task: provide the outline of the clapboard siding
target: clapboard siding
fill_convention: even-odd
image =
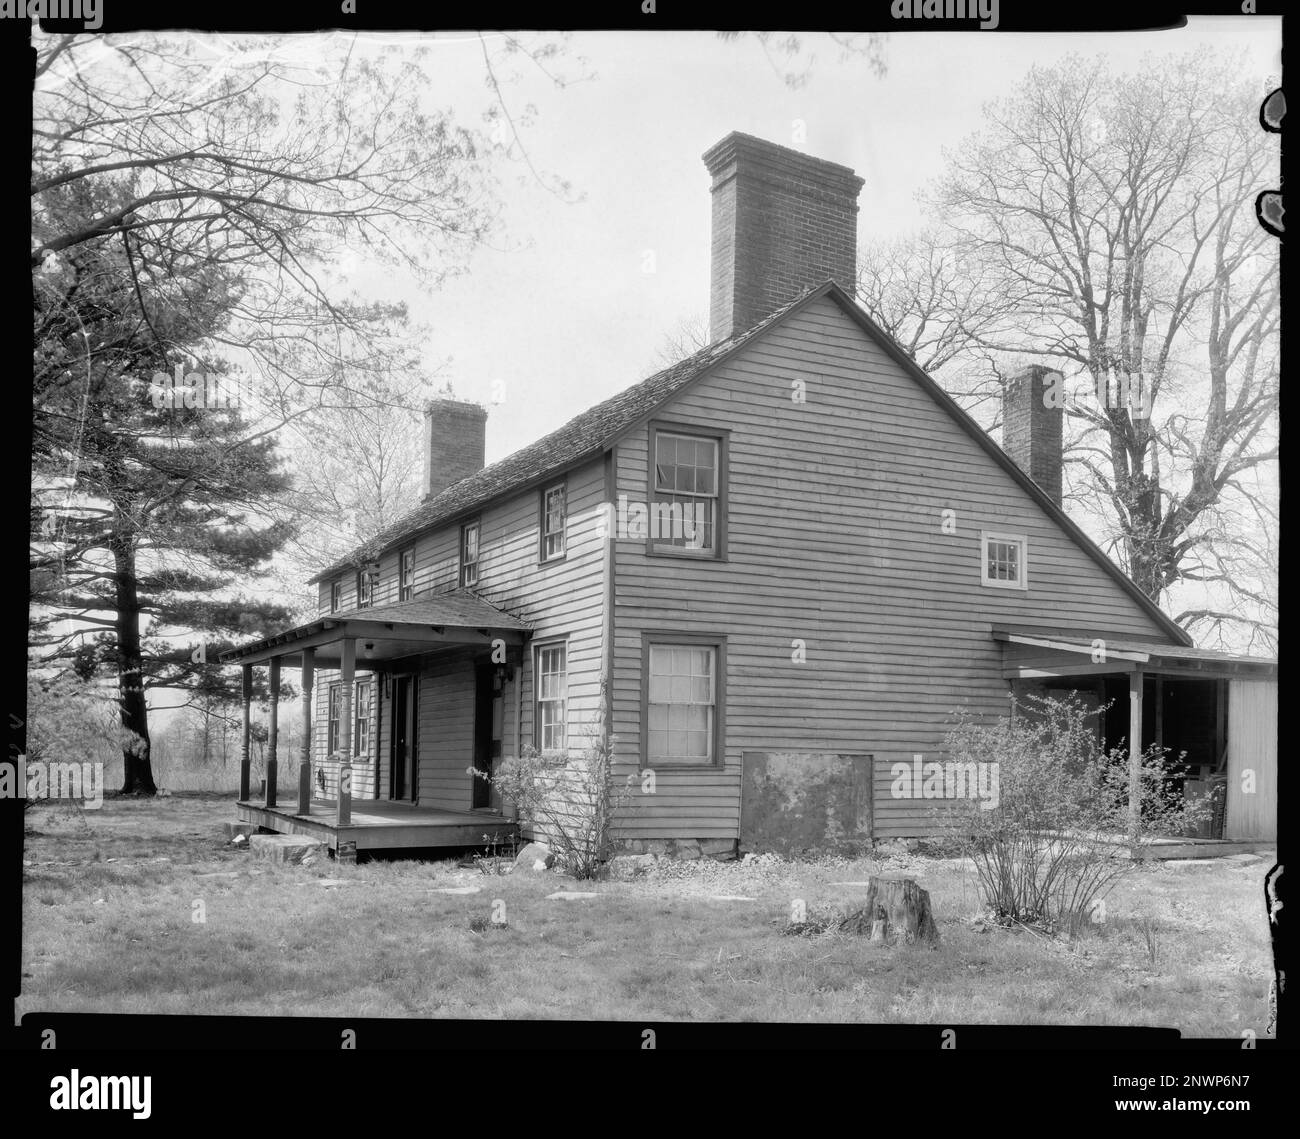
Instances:
[[[656,412],[659,419],[729,432],[726,563],[646,557],[641,540],[616,542],[614,729],[623,744],[621,772],[635,770],[640,741],[642,631],[711,632],[727,637],[724,763],[717,769],[657,772],[657,795],[636,797],[626,813],[625,830],[639,838],[739,836],[741,752],[790,750],[874,754],[878,762],[938,752],[951,710],[1005,711],[1007,688],[990,623],[1096,626],[1117,635],[1165,635],[1146,612],[884,352],[828,298],[807,305]],[[988,528],[1028,537],[1029,589],[999,590],[980,585],[980,532]],[[617,493],[636,503],[647,501],[648,427],[640,427],[617,443]],[[926,833],[930,808],[876,796],[875,835]],[[943,533],[944,510],[955,511],[956,533]],[[791,400],[794,381],[803,381],[806,403]],[[793,662],[794,641],[803,641],[806,663]]]
[[[524,491],[480,512],[479,596],[532,626],[532,643],[565,638],[568,648],[569,699],[567,710],[571,753],[581,752],[585,731],[599,727],[605,592],[602,516],[605,493],[604,461],[598,459],[545,483],[548,487],[563,478],[567,488],[566,554],[563,560],[539,563],[540,487]],[[417,752],[420,803],[464,810],[471,804],[473,777],[466,772],[473,760],[474,653],[453,648],[412,661],[419,674]],[[416,538],[414,597],[432,596],[458,587],[461,520]],[[503,755],[508,756],[533,742],[531,649],[504,694]],[[375,605],[399,603],[399,549],[381,555]],[[391,696],[378,700],[379,795],[388,796]],[[327,706],[318,694],[314,756],[324,755]],[[355,603],[355,574],[342,576],[345,610]],[[517,719],[515,688],[524,684],[523,715]],[[323,612],[328,612],[329,582],[323,582],[320,595]]]

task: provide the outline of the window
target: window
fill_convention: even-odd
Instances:
[[[694,638],[651,640],[647,637],[644,656],[645,681],[644,700],[646,732],[642,758],[646,766],[711,765],[719,762],[718,751],[720,712],[718,681],[724,651],[722,641]]]
[[[650,551],[697,556],[721,557],[722,487],[726,438],[719,436],[705,436],[664,428],[652,428],[650,484],[652,491],[648,522],[648,547]]]
[[[339,731],[339,719],[341,711],[341,685],[337,683],[330,683],[328,691],[328,722],[327,755],[334,755],[338,749]]]
[[[413,547],[401,552],[399,559],[399,600],[404,601],[411,600],[413,596],[415,569],[415,549]]]
[[[536,701],[535,722],[536,747],[544,753],[566,750],[566,717],[567,695],[566,644],[539,645],[535,652]]]
[[[566,493],[565,483],[545,489],[542,494],[540,537],[540,560],[544,562],[563,558],[565,553]]]
[[[461,533],[460,585],[464,587],[476,584],[478,577],[479,543],[479,522],[464,524]]]
[[[998,588],[1027,589],[1028,562],[1027,539],[1023,535],[989,532],[981,533],[981,566],[982,584]]]
[[[354,706],[354,755],[360,757],[370,756],[370,734],[374,685],[372,680],[356,682]]]
[[[339,611],[341,607],[343,582],[337,579],[330,584],[330,612],[334,613]]]
[[[377,574],[372,569],[363,569],[357,573],[357,608],[373,606],[375,586]]]

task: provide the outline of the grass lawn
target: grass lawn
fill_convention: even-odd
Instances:
[[[444,862],[319,863],[311,868],[274,866],[227,846],[219,824],[235,817],[229,796],[194,795],[145,802],[108,800],[98,812],[47,804],[28,810],[24,859],[23,988],[17,1012],[44,1011],[347,1016],[1138,1025],[1175,1027],[1192,1036],[1266,1035],[1271,960],[1262,886],[1271,861],[1263,856],[1136,868],[1107,899],[1106,922],[1073,942],[973,924],[980,910],[973,871],[958,861],[908,857],[879,860],[676,864],[630,883],[577,883],[550,872],[491,877]],[[938,950],[874,946],[852,935],[780,936],[795,898],[812,910],[861,898],[866,877],[883,871],[913,875],[931,894],[942,940]],[[557,890],[593,891],[598,897],[571,901],[546,899]],[[477,894],[438,893],[439,888],[476,886]]]

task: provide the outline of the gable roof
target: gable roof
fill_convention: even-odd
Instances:
[[[378,555],[422,532],[471,513],[489,503],[603,453],[616,440],[695,379],[781,319],[802,302],[825,290],[823,286],[805,293],[745,332],[711,345],[579,414],[554,432],[446,488],[309,580],[309,585],[376,559]]]
[[[987,432],[832,280],[807,290],[745,332],[716,343],[583,412],[551,434],[447,488],[313,578],[311,584],[377,558],[379,554],[434,527],[449,522],[604,452],[661,406],[763,334],[822,296],[833,301],[958,424],[1175,643],[1191,647],[1194,640],[1130,579],[993,439]]]

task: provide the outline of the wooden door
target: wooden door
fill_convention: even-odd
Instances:
[[[415,732],[416,723],[415,708],[415,678],[411,676],[399,676],[392,679],[390,750],[390,800],[414,802],[418,800],[418,769]]]

